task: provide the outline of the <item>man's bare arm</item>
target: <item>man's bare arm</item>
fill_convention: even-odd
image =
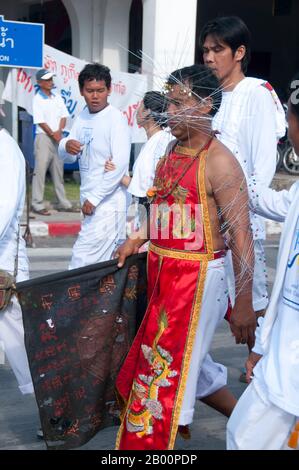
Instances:
[[[149,237],[149,221],[145,220],[139,230],[131,233],[128,239],[121,245],[119,247],[116,251],[115,256],[118,257],[118,267],[120,268],[124,265],[126,258],[134,254],[138,253],[139,248],[146,242],[148,241]]]
[[[59,131],[60,131],[62,132],[66,125],[66,118],[64,117],[65,118],[61,118],[59,126]]]
[[[39,123],[39,125],[48,136],[52,138],[54,134],[54,131],[47,125],[49,124],[43,123]]]
[[[248,205],[248,194],[246,182],[244,174],[238,162],[229,151],[223,146],[220,143],[215,151],[209,155],[207,166],[207,174],[218,210],[222,225],[229,234],[229,243],[232,253],[233,264],[235,277],[235,303],[231,317],[230,323],[231,329],[236,339],[236,343],[247,343],[251,348],[254,343],[254,333],[256,325],[256,320],[252,305],[252,284],[254,265],[254,254],[253,241],[250,223]]]

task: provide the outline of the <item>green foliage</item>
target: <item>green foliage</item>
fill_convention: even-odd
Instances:
[[[71,201],[72,202],[79,202],[80,185],[71,179],[66,179],[64,185],[67,199]],[[46,200],[52,203],[56,203],[56,197],[53,184],[51,180],[47,180],[45,187],[45,191],[44,200]]]

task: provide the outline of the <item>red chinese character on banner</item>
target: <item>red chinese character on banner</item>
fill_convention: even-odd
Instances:
[[[68,435],[74,435],[78,434],[79,428],[79,421],[77,418],[74,423],[72,425],[66,432],[65,434]]]
[[[44,310],[50,310],[51,307],[53,303],[52,298],[53,298],[53,294],[49,294],[42,296],[41,300],[42,302],[42,306]]]
[[[132,265],[129,269],[128,274],[128,279],[133,280],[137,280],[138,278],[138,267],[136,265]]]
[[[115,278],[111,275],[108,276],[101,280],[99,290],[100,294],[107,294],[105,293],[112,294],[113,292],[113,291],[116,287],[114,279]]]
[[[73,286],[68,289],[68,292],[69,298],[72,302],[73,301],[80,299],[81,295],[80,288],[80,284]]]
[[[125,289],[124,296],[127,300],[132,301],[137,299],[137,290],[136,286],[132,286],[134,287],[129,287]]]

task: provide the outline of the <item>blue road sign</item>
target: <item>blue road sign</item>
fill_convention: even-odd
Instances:
[[[0,66],[14,67],[37,68],[43,67],[43,56],[44,34],[44,24],[8,21],[4,20],[4,16],[0,15]]]

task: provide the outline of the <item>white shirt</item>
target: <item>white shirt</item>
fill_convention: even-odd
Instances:
[[[237,84],[234,90],[230,92],[223,92],[221,105],[219,111],[213,119],[213,129],[221,132],[217,136],[220,141],[230,149],[241,165],[247,180],[254,175],[267,186],[271,184],[276,168],[276,153],[278,137],[282,135],[285,120],[283,111],[280,102],[276,102],[273,95],[263,84],[262,80],[247,77]],[[264,222],[255,214],[251,214],[251,221],[254,239],[265,239],[265,231]]]
[[[283,303],[294,309],[299,313],[299,217],[297,223],[293,237],[293,240],[290,249],[290,251],[285,278],[282,295],[282,299]],[[298,317],[299,320],[299,314]]]
[[[33,120],[34,124],[37,124],[36,131],[36,135],[40,133],[45,134],[44,130],[38,125],[40,123],[46,123],[50,128],[54,132],[59,129],[60,122],[62,118],[67,118],[69,114],[64,102],[60,95],[52,93],[48,96],[40,90],[36,94],[33,99]]]
[[[130,153],[130,136],[128,127],[124,117],[120,111],[109,104],[108,106],[98,113],[89,113],[87,106],[76,119],[68,137],[60,141],[58,153],[60,158],[68,163],[73,163],[78,157],[81,178],[80,195],[81,205],[86,200],[90,201],[94,206],[98,206],[102,202],[115,201],[115,196],[120,193],[125,195],[125,189],[120,182],[123,176],[127,173],[128,169]],[[74,139],[80,142],[83,147],[81,152],[78,156],[74,156],[67,153],[65,149],[66,142],[71,139]],[[106,172],[104,170],[105,163],[111,156],[116,168],[114,171]]]
[[[284,278],[282,291],[278,306],[278,313],[272,329],[268,353],[263,358],[254,369],[254,374],[258,381],[256,387],[261,394],[266,393],[268,398],[277,406],[294,415],[299,417],[299,396],[298,392],[299,388],[299,217],[293,234],[287,266]]]
[[[0,129],[0,269],[6,270],[13,273],[17,248],[17,240],[18,228],[24,205],[25,197],[25,160],[23,155],[16,142],[9,134],[6,130]],[[24,239],[20,236],[19,249],[18,272],[23,271],[28,277],[28,262]]]
[[[285,224],[281,238],[278,256],[277,271],[270,302],[265,317],[259,320],[260,327],[256,331],[256,343],[253,350],[263,356],[254,369],[254,384],[261,397],[265,396],[277,406],[294,415],[299,417],[299,276],[299,184],[295,183],[289,191],[284,190],[279,192],[264,187],[252,178],[249,185],[249,193],[251,197],[251,207],[260,214],[279,221],[285,220]]]
[[[137,197],[146,197],[147,190],[152,187],[155,174],[155,169],[160,158],[165,155],[167,146],[174,138],[171,133],[164,130],[161,130],[156,133],[143,145],[134,165],[133,170],[133,176],[127,191]]]

